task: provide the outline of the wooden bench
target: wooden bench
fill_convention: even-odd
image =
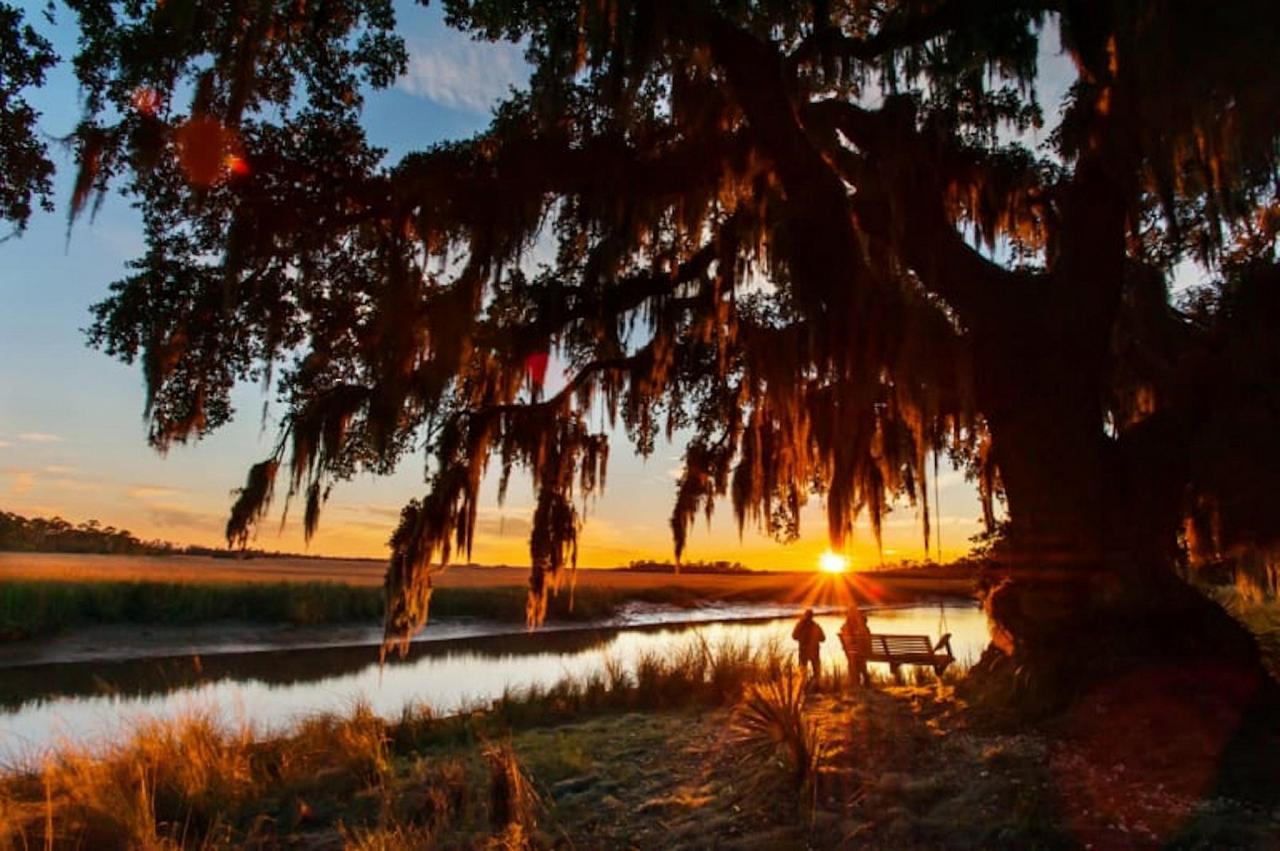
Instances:
[[[926,635],[904,635],[870,634],[870,653],[865,657],[867,661],[872,661],[888,663],[894,675],[897,676],[901,665],[908,664],[932,666],[936,675],[941,676],[946,669],[955,659],[950,644],[951,633],[947,633],[940,638],[935,646]],[[851,648],[846,646],[844,651],[849,655]]]

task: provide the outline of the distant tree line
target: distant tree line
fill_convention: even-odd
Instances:
[[[0,510],[0,551],[138,555],[183,555],[241,559],[257,558],[294,558],[325,559],[323,555],[294,553],[256,549],[232,549],[189,544],[185,545],[159,539],[141,540],[128,530],[102,524],[93,518],[76,525],[60,516],[49,518],[27,518],[17,514]]]
[[[681,562],[678,566],[670,561],[634,560],[629,563],[625,569],[636,572],[659,573],[674,573],[678,570],[683,573],[714,574],[735,574],[769,572],[767,571],[753,571],[738,562],[731,562],[723,560],[710,562],[699,561],[687,562]]]
[[[27,518],[14,513],[0,511],[0,550],[7,551],[87,553],[142,555],[170,554],[185,551],[182,547],[163,540],[143,541],[127,530],[108,525],[104,526],[94,518],[76,525],[59,516],[51,518]]]

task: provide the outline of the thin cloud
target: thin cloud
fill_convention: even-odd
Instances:
[[[398,520],[403,509],[403,505],[375,504],[370,503],[356,504],[339,504],[334,505],[331,510],[337,513],[358,518],[370,516],[394,522]]]
[[[47,465],[42,468],[44,472],[54,475],[66,476],[75,472],[75,468],[67,465]]]
[[[58,435],[40,432],[24,432],[18,434],[17,438],[21,441],[29,443],[40,443],[44,444],[51,443],[63,442],[64,438]]]
[[[411,45],[407,72],[395,84],[401,90],[451,108],[473,112],[486,113],[509,94],[511,88],[520,86],[527,80],[529,71],[519,46],[506,43],[475,42],[457,35],[427,42],[420,41]]]
[[[219,514],[195,511],[179,505],[158,504],[149,507],[149,516],[156,525],[163,528],[181,528],[220,533],[225,526],[225,517]]]
[[[133,487],[126,491],[126,495],[131,498],[146,501],[166,498],[178,495],[181,491],[175,488],[165,486],[145,485]]]
[[[50,486],[63,491],[86,493],[102,491],[102,486],[95,482],[68,477],[59,477],[49,481]]]
[[[12,495],[18,496],[23,495],[31,491],[35,486],[36,482],[36,478],[34,474],[28,471],[20,471],[11,473],[13,477],[9,490]]]
[[[944,515],[940,518],[931,514],[930,521],[933,526],[977,526],[980,522],[979,518],[959,515]],[[921,527],[921,519],[917,516],[912,518],[900,517],[884,520],[881,526],[886,529],[917,528]]]
[[[12,446],[12,444],[4,440],[0,440],[0,448],[7,448]]]
[[[502,515],[498,516],[481,516],[476,519],[476,537],[521,538],[527,538],[532,530],[531,520],[527,517],[516,515]]]

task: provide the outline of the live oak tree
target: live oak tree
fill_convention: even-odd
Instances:
[[[115,182],[141,205],[149,248],[96,311],[91,341],[145,371],[151,441],[159,448],[200,437],[230,419],[232,386],[251,379],[276,387],[288,410],[275,453],[252,468],[227,525],[231,542],[245,542],[279,484],[302,503],[309,534],[333,485],[360,471],[387,472],[408,453],[427,452],[426,493],[406,507],[392,539],[386,640],[405,641],[426,619],[433,570],[472,544],[482,477],[490,464],[531,473],[537,494],[530,545],[530,621],[543,617],[547,589],[575,559],[583,499],[604,487],[611,425],[622,424],[636,452],[649,453],[662,433],[689,437],[670,524],[678,556],[694,518],[726,499],[739,522],[793,537],[805,501],[821,497],[835,546],[864,512],[875,531],[892,500],[919,501],[929,542],[928,480],[942,456],[972,472],[988,507],[1004,502],[1010,541],[988,600],[1000,649],[983,666],[1017,671],[1021,687],[1073,678],[1104,649],[1118,660],[1142,658],[1169,617],[1180,621],[1169,653],[1257,663],[1251,641],[1175,576],[1183,555],[1269,547],[1280,528],[1270,489],[1280,471],[1278,185],[1280,5],[1268,0],[939,0],[443,2],[448,23],[478,38],[525,44],[532,78],[498,108],[484,134],[386,161],[360,128],[362,90],[391,83],[406,63],[391,4],[385,0],[70,3],[83,33],[76,65],[87,108],[73,140],[79,165],[71,216]],[[1060,102],[1039,103],[1037,58],[1059,50],[1072,82]],[[1177,301],[1169,292],[1175,269],[1197,268],[1207,283]],[[31,151],[30,122],[5,126],[4,153]],[[38,70],[41,47],[8,29],[5,46]],[[534,244],[553,245],[553,261],[531,268]],[[544,382],[549,357],[569,376]],[[35,168],[27,192],[44,191]]]

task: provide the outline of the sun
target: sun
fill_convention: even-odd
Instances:
[[[845,556],[828,550],[820,555],[818,562],[818,567],[820,571],[824,573],[835,574],[843,573],[847,571],[849,567],[848,560]]]

